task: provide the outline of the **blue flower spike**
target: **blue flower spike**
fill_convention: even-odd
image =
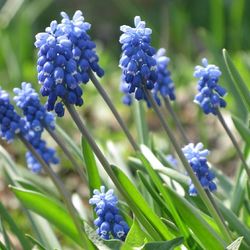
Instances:
[[[95,219],[94,224],[98,227],[97,234],[104,239],[109,240],[112,236],[117,239],[124,241],[129,230],[129,227],[122,217],[119,213],[119,210],[117,206],[118,200],[114,193],[113,189],[109,189],[106,193],[105,191],[105,187],[101,185],[100,190],[95,189],[93,192],[93,197],[89,201],[90,205],[95,205],[95,211],[98,217]]]
[[[39,95],[32,87],[33,86],[29,83],[25,82],[21,83],[21,88],[14,88],[13,91],[15,93],[14,100],[18,108],[22,109],[23,113],[27,120],[30,124],[32,129],[36,131],[42,131],[45,126],[51,129],[55,129],[55,118],[53,114],[49,112],[46,111],[45,107],[41,104],[40,100]]]
[[[199,93],[195,96],[194,102],[200,105],[200,106],[205,114],[207,114],[211,113],[215,115],[217,115],[216,109],[221,108],[227,107],[226,106],[226,101],[222,98],[226,95],[227,91],[224,88],[219,85],[218,86],[219,77],[221,76],[221,72],[219,68],[216,65],[208,64],[208,60],[205,58],[202,59],[202,65],[204,66],[196,66],[195,69],[194,73],[194,77],[199,79],[198,85],[198,89]]]
[[[54,115],[46,111],[45,107],[40,103],[39,94],[31,87],[33,86],[29,83],[24,82],[21,84],[21,88],[14,88],[14,94],[15,92],[14,100],[16,104],[23,112],[26,122],[27,126],[29,130],[25,137],[35,149],[47,164],[59,164],[59,159],[57,158],[55,149],[46,146],[46,142],[42,138],[42,134],[45,127],[54,130],[55,128],[55,120]],[[37,173],[41,171],[42,167],[36,159],[31,152],[26,152],[26,159],[28,167],[31,171]]]
[[[13,105],[10,103],[10,99],[8,93],[0,88],[0,137],[5,140],[9,143],[13,141],[15,137],[15,135],[21,133],[19,134],[25,135],[27,132],[27,128],[25,120],[20,117],[16,112]]]
[[[169,70],[168,69],[168,65],[170,61],[170,59],[164,54],[166,54],[166,50],[164,48],[160,48],[157,52],[154,57],[157,63],[157,73],[158,77],[153,90],[152,90],[154,98],[159,105],[160,105],[160,100],[159,95],[164,97],[168,97],[172,101],[176,99],[175,92],[175,87],[173,82],[171,78],[171,74]]]
[[[217,190],[215,189],[217,189],[216,185],[213,180],[214,180],[215,176],[213,172],[209,169],[209,167],[207,163],[207,157],[209,153],[208,149],[203,149],[203,144],[201,143],[195,144],[191,143],[186,146],[182,148],[182,150],[187,160],[191,166],[199,181],[203,188],[208,190],[212,192]],[[197,195],[197,191],[193,184],[194,183],[191,183],[189,189],[189,193],[192,197]]]
[[[83,92],[80,86],[81,82],[85,84],[89,81],[89,71],[92,70],[100,77],[104,76],[104,72],[100,67],[98,63],[99,59],[95,51],[95,44],[87,33],[91,26],[89,23],[85,22],[81,11],[77,10],[73,16],[72,21],[65,12],[61,12],[62,20],[59,24],[55,21],[51,22],[50,27],[47,27],[43,33],[37,33],[35,45],[39,50],[38,53],[37,67],[38,75],[38,81],[42,86],[40,91],[43,96],[48,96],[47,106],[47,110],[50,111],[54,110],[59,117],[64,116],[64,107],[63,102],[78,106],[83,106],[83,101],[82,96]]]
[[[134,19],[135,28],[124,25],[119,28],[123,33],[120,37],[120,42],[122,45],[122,54],[119,65],[122,69],[122,78],[124,82],[128,84],[126,94],[134,93],[136,100],[147,100],[146,97],[145,89],[152,90],[154,86],[157,79],[156,62],[155,58],[153,57],[155,53],[155,49],[151,45],[151,35],[152,31],[150,28],[146,28],[146,24],[138,15]],[[130,103],[127,97],[124,101]]]

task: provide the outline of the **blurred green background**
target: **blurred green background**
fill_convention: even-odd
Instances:
[[[78,9],[82,10],[86,20],[92,24],[91,35],[96,42],[101,66],[105,69],[106,75],[101,81],[113,100],[135,136],[136,132],[133,115],[130,109],[121,104],[121,93],[119,92],[120,72],[118,65],[120,54],[119,27],[124,24],[133,25],[133,17],[139,14],[153,31],[152,40],[154,48],[166,47],[168,55],[171,59],[170,69],[176,86],[177,96],[177,101],[174,106],[190,138],[195,142],[202,141],[206,146],[214,151],[213,158],[215,162],[225,160],[226,164],[218,164],[229,169],[235,164],[228,160],[234,157],[234,151],[228,142],[227,137],[213,117],[207,117],[201,114],[198,107],[192,103],[195,92],[196,83],[192,76],[194,67],[205,55],[209,60],[209,62],[220,66],[223,72],[221,84],[228,88],[229,94],[226,99],[229,104],[227,110],[234,113],[238,116],[244,116],[246,111],[242,108],[240,101],[236,103],[230,94],[230,81],[225,71],[221,52],[222,48],[226,48],[246,82],[250,83],[250,40],[249,36],[250,28],[250,16],[247,12],[250,8],[250,1],[242,0],[168,0],[108,0],[104,1],[92,0],[59,0],[55,1],[51,0],[0,0],[0,83],[3,88],[10,91],[14,86],[19,86],[22,81],[32,82],[35,88],[39,89],[36,74],[36,50],[34,46],[35,34],[44,30],[52,20],[60,20],[60,12],[65,11],[71,16]],[[80,111],[86,119],[95,136],[103,143],[110,139],[121,146],[125,152],[129,153],[130,148],[117,124],[92,85],[84,86],[85,91],[84,95],[85,105]],[[160,148],[166,149],[166,142],[162,137],[159,123],[150,110],[148,116],[148,122]],[[64,122],[57,120],[79,143],[79,137],[69,125],[72,121],[68,120]],[[16,153],[16,158],[23,158],[20,153]],[[229,119],[229,125],[233,127]]]

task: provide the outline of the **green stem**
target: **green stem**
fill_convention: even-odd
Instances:
[[[178,128],[181,135],[185,144],[188,144],[189,142],[188,138],[187,137],[184,129],[181,123],[180,122],[180,121],[176,115],[172,107],[168,97],[163,97],[164,101],[166,107],[173,119],[177,127]]]
[[[82,181],[86,183],[87,182],[85,174],[82,169],[74,158],[70,151],[67,148],[65,144],[57,134],[56,132],[47,127],[45,127],[48,132],[51,136],[61,148],[64,153],[68,158],[71,162],[73,167],[77,172],[82,180]]]
[[[219,216],[224,225],[224,227],[227,227],[225,223],[225,220],[215,201],[211,193],[207,188],[206,190],[205,190],[208,197],[213,205]],[[229,231],[230,237],[231,235]]]
[[[148,134],[148,130],[147,123],[145,119],[145,111],[142,102],[135,101],[133,104],[134,116],[136,124],[137,131],[139,142],[139,144],[143,144],[148,146],[149,142]]]
[[[214,219],[219,227],[227,243],[231,243],[232,240],[230,235],[228,231],[220,217],[217,212],[200,183],[184,155],[175,138],[172,133],[159,109],[158,105],[157,105],[152,96],[151,92],[146,89],[145,90],[146,95],[159,119],[164,129],[164,130],[172,143],[179,157],[190,177],[200,196],[211,215]]]
[[[104,89],[100,83],[97,79],[92,71],[89,71],[90,78],[96,88],[99,92],[106,103],[112,112],[115,118],[123,130],[127,137],[130,143],[134,149],[135,151],[139,151],[139,148],[133,137],[130,132],[128,128],[119,114],[109,97]]]
[[[40,163],[44,170],[50,177],[60,193],[69,212],[70,213],[75,225],[78,232],[83,241],[82,247],[86,249],[95,249],[90,241],[83,232],[84,232],[84,229],[80,222],[80,218],[78,216],[72,203],[70,198],[70,194],[68,192],[64,187],[64,185],[60,179],[59,178],[36,151],[30,143],[21,135],[19,135],[19,138],[22,142],[37,160]]]
[[[219,109],[217,109],[217,115],[220,122],[227,133],[233,144],[242,162],[244,168],[248,176],[248,181],[250,181],[250,170],[245,160],[243,155],[237,142],[234,136],[231,131],[228,127]]]

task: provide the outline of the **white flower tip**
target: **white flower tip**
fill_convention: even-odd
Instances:
[[[134,24],[136,28],[141,21],[141,17],[139,16],[135,16],[134,19]]]
[[[203,66],[206,67],[208,66],[208,62],[207,58],[203,58],[202,61]]]

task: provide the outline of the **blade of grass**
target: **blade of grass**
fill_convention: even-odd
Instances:
[[[4,243],[7,249],[7,250],[11,250],[12,249],[10,240],[5,228],[3,221],[3,218],[0,217],[0,227],[2,232],[3,240],[4,238]]]
[[[32,211],[38,214],[46,219],[56,226],[59,230],[81,246],[82,244],[82,239],[80,238],[76,228],[71,218],[67,212],[62,204],[55,200],[40,193],[11,186],[9,186],[19,200],[21,201],[23,205]]]
[[[172,234],[168,231],[167,227],[164,224],[148,205],[147,203],[142,196],[138,191],[134,185],[132,183],[120,169],[114,166],[112,166],[112,168],[116,176],[123,188],[127,193],[129,196],[131,203],[135,205],[143,214],[145,217],[152,225],[162,237],[166,239],[170,239],[173,238]]]
[[[46,250],[46,248],[36,239],[30,235],[28,234],[24,235],[29,239],[31,243],[35,245],[39,250]]]
[[[245,104],[249,112],[250,110],[250,92],[247,87],[235,66],[232,61],[226,49],[223,49],[223,55],[224,61],[226,65],[228,72],[233,82],[234,86],[237,90]]]
[[[91,194],[92,194],[94,189],[99,189],[102,183],[101,184],[101,180],[97,166],[94,154],[86,139],[82,137],[82,152],[84,160],[86,164],[86,168],[87,172],[89,189]]]
[[[19,227],[17,225],[9,214],[7,210],[5,208],[1,202],[0,203],[0,213],[1,215],[8,224],[10,228],[10,229],[17,237],[20,243],[24,249],[31,249],[31,247],[29,243],[25,237],[23,233]]]
[[[134,115],[137,131],[138,138],[139,140],[139,144],[141,144],[148,145],[149,141],[148,134],[149,133],[145,116],[145,111],[143,105],[143,103],[136,101],[134,101],[133,105]]]
[[[154,184],[157,188],[160,193],[167,204],[168,209],[172,215],[175,221],[175,222],[186,239],[187,237],[188,239],[189,233],[186,227],[183,223],[178,213],[175,208],[173,200],[171,198],[164,187],[161,180],[154,170],[153,169],[143,154],[139,153],[138,154],[138,155],[146,169]]]

